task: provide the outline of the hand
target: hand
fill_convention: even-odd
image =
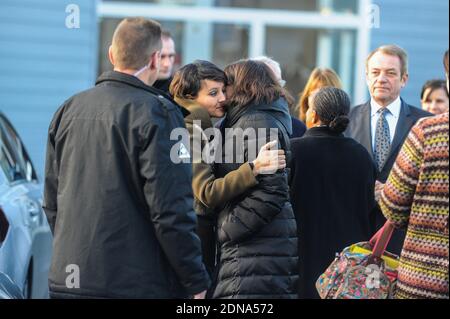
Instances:
[[[276,140],[268,143],[261,147],[257,158],[253,161],[254,167],[253,172],[256,177],[259,174],[274,174],[278,170],[286,168],[286,159],[284,150],[271,150],[277,146],[278,142]]]
[[[375,188],[375,198],[376,202],[379,202],[380,198],[381,200],[381,195],[384,188],[384,184],[378,181],[376,181]]]
[[[195,295],[194,295],[193,299],[205,299],[207,290],[205,290],[201,292]]]

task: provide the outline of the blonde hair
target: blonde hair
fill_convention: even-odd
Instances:
[[[317,90],[324,87],[332,87],[342,89],[342,85],[341,81],[339,77],[334,70],[326,68],[322,69],[320,68],[316,68],[312,72],[308,81],[303,91],[299,94],[300,100],[297,109],[299,109],[299,117],[304,123],[306,120],[306,114],[309,108],[308,100],[312,93]]]
[[[400,61],[401,67],[401,76],[407,75],[408,73],[408,56],[405,50],[402,48],[396,45],[385,45],[376,49],[370,53],[366,60],[366,72],[368,72],[368,67],[370,59],[377,53],[380,52],[387,55],[394,56],[398,57]]]

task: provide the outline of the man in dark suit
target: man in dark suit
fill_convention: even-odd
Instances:
[[[354,107],[349,114],[350,123],[345,135],[353,138],[364,146],[372,156],[378,169],[377,181],[384,184],[387,179],[403,143],[412,127],[420,118],[433,115],[404,102],[400,96],[401,90],[406,86],[408,79],[408,57],[406,52],[400,47],[393,45],[387,45],[374,50],[366,60],[366,78],[371,97],[370,101],[365,104]],[[388,248],[391,252],[400,253],[405,235],[404,231],[398,230],[394,235]],[[374,213],[375,228],[379,228],[384,224],[385,219],[378,207]]]

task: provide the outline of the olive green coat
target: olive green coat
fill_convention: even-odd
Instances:
[[[198,215],[215,215],[214,210],[257,184],[256,179],[249,164],[247,163],[242,164],[238,169],[229,173],[221,179],[214,176],[214,164],[209,164],[201,160],[201,155],[193,146],[194,131],[198,137],[202,135],[206,129],[213,127],[211,118],[206,109],[189,100],[179,99],[175,99],[178,104],[188,110],[191,113],[185,119],[185,123],[190,135],[191,157],[193,160],[193,181],[192,185],[195,198],[194,208]],[[203,150],[207,142],[202,139],[201,150]],[[194,121],[200,121],[194,124]]]

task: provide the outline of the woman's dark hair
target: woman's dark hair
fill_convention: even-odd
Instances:
[[[318,90],[313,96],[313,108],[323,124],[328,126],[333,131],[337,133],[341,133],[345,131],[349,123],[348,114],[350,110],[350,99],[346,92],[340,89],[332,87],[328,87]]]
[[[222,82],[225,86],[227,83],[227,79],[225,72],[211,62],[201,60],[197,60],[192,63],[185,65],[176,72],[170,86],[169,90],[173,97],[185,99],[195,99],[197,96],[201,88],[201,80],[211,80],[217,82]]]
[[[425,83],[422,89],[421,95],[421,99],[422,101],[424,100],[434,92],[435,90],[442,89],[446,92],[447,96],[448,96],[447,88],[446,83],[444,80],[430,80]],[[426,97],[425,95],[429,89],[429,91]]]
[[[260,61],[248,60],[241,60],[225,67],[225,71],[228,80],[228,84],[233,88],[231,96],[227,96],[229,106],[234,107],[241,107],[253,104],[272,103],[284,95],[283,90],[276,78],[274,74],[266,64]]]

